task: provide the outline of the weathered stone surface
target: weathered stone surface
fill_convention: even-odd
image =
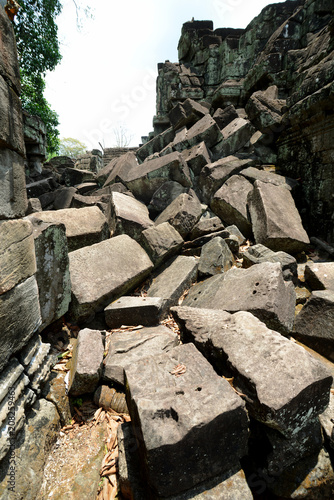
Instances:
[[[132,170],[138,168],[138,164],[136,156],[133,152],[129,152],[113,160],[102,170],[99,173],[97,179],[99,183],[105,187],[116,183],[120,182],[124,183]]]
[[[148,208],[155,214],[157,215],[161,212],[166,209],[169,204],[182,193],[189,193],[189,188],[183,186],[179,183],[174,181],[167,181],[160,187],[157,190],[153,195]]]
[[[198,267],[198,271],[200,278],[204,278],[210,276],[223,273],[229,270],[232,266],[234,261],[233,256],[227,244],[223,238],[219,237],[214,238],[203,246],[202,249]]]
[[[63,187],[59,189],[58,189],[55,194],[55,198],[53,202],[53,206],[55,210],[67,209],[71,207],[71,205],[73,198],[77,191],[78,190],[74,187]]]
[[[154,327],[146,328],[137,331],[129,332],[115,332],[111,337],[108,350],[108,354],[104,362],[103,379],[110,382],[114,382],[125,385],[124,372],[139,360],[148,356],[156,357],[164,352],[168,352],[179,344],[179,340],[178,335],[168,328],[162,325]]]
[[[174,148],[178,151],[182,151],[202,142],[205,142],[206,146],[210,148],[215,145],[219,141],[221,137],[221,133],[219,128],[214,119],[207,113],[204,117],[199,120],[187,131],[186,138],[177,143],[174,140]]]
[[[329,405],[325,411],[319,416],[320,422],[322,426],[325,436],[330,445],[333,450],[334,448],[334,395],[331,391],[330,397],[330,401]]]
[[[98,196],[86,195],[75,194],[72,199],[70,208],[81,208],[88,207],[96,205],[96,206],[100,207],[104,205],[109,204],[111,198],[111,194],[101,195]],[[104,213],[102,209],[100,210]]]
[[[147,292],[148,297],[159,297],[165,300],[164,310],[166,311],[169,307],[176,304],[181,296],[197,278],[198,261],[195,257],[178,256],[171,264],[154,279]]]
[[[300,340],[322,354],[329,359],[334,361],[334,290],[326,290],[322,291],[316,291],[312,292],[311,296],[297,316],[295,323],[295,335]]]
[[[42,211],[42,207],[39,199],[37,198],[31,198],[29,199],[28,200],[28,204],[26,212],[26,215],[29,215],[33,213]]]
[[[241,171],[239,174],[245,177],[251,182],[253,183],[257,180],[263,182],[272,184],[278,186],[282,186],[291,191],[295,187],[298,185],[298,182],[293,179],[271,172],[270,172],[253,167],[248,167]]]
[[[99,408],[101,407],[107,411],[111,409],[119,413],[124,413],[129,414],[126,402],[126,397],[124,392],[117,392],[116,389],[107,385],[99,385],[94,394],[94,403]]]
[[[27,198],[25,181],[24,160],[22,156],[15,152],[8,149],[4,149],[0,148],[0,175],[1,179],[0,188],[0,219],[10,219],[24,216],[27,208]]]
[[[188,295],[183,302],[184,306],[224,310],[229,312],[246,311],[251,312],[270,328],[286,333],[291,331],[294,321],[295,293],[293,283],[284,281],[280,263],[261,263],[246,270],[233,268],[222,275],[215,276],[192,287]]]
[[[137,156],[140,161],[145,161],[155,153],[157,153],[167,147],[167,145],[173,141],[175,133],[173,128],[169,127],[170,123],[167,117],[167,121],[164,125],[168,126],[169,128],[164,128],[161,132],[161,130],[157,131],[160,132],[138,149],[136,153]]]
[[[127,393],[130,413],[134,425],[149,483],[157,495],[165,497],[177,494],[232,468],[246,452],[247,444],[247,417],[242,400],[236,395],[227,382],[218,376],[210,365],[192,344],[176,347],[167,353],[158,356],[145,358],[134,364],[126,370]],[[185,371],[178,377],[172,373],[178,365],[185,367]],[[221,449],[225,449],[225,453],[221,453]],[[157,384],[160,390],[156,391]]]
[[[171,310],[181,327],[181,337],[183,342],[193,342],[212,363],[218,372],[234,377],[233,382],[235,388],[244,395],[248,410],[255,419],[277,430],[289,438],[321,413],[328,406],[332,378],[329,372],[302,347],[285,338],[277,332],[269,329],[253,315],[247,312],[241,311],[231,315],[225,311],[218,311],[184,307],[176,307]]]
[[[45,385],[43,389],[43,397],[48,401],[54,404],[57,409],[60,419],[62,426],[67,425],[71,418],[71,412],[69,400],[66,390],[65,377],[68,375],[65,373],[56,371],[52,371],[49,379]]]
[[[195,175],[199,175],[202,168],[210,162],[210,155],[206,146],[205,142],[201,142],[200,144],[194,146],[190,149],[183,150],[181,154],[184,159],[192,171]]]
[[[97,244],[74,251],[69,254],[70,264],[70,272],[72,288],[72,301],[70,307],[70,314],[79,321],[87,319],[105,307],[112,301],[125,294],[143,280],[153,267],[151,260],[137,242],[126,235],[120,235]]]
[[[252,184],[243,177],[239,175],[232,175],[213,196],[210,206],[213,212],[224,222],[229,225],[236,225],[242,233],[249,237],[252,235],[252,228],[248,214],[248,204],[247,202],[249,193],[253,190]]]
[[[154,225],[153,221],[151,221],[147,207],[139,201],[125,194],[114,192],[111,199],[110,206],[109,226],[114,236],[122,234],[126,234],[136,240],[140,239],[142,231]]]
[[[298,279],[297,263],[296,259],[292,256],[284,252],[274,252],[261,244],[258,244],[251,246],[243,252],[243,267],[247,268],[253,265],[258,264],[262,262],[278,262],[281,264],[284,278],[286,280],[291,280],[295,283],[297,283]]]
[[[10,86],[6,82],[2,75],[0,73],[0,99],[1,103],[0,112],[0,141],[1,147],[10,149],[18,153],[22,156],[24,156],[25,152],[23,133],[23,128],[22,107],[21,102],[18,96]]]
[[[281,131],[282,111],[283,105],[284,107],[287,101],[278,99],[278,90],[276,86],[272,86],[265,91],[260,91],[254,92],[246,104],[246,110],[249,118],[257,129],[264,133],[278,133]]]
[[[306,264],[304,273],[306,281],[312,290],[325,290],[327,289],[334,290],[334,262],[326,262],[310,263],[310,262]]]
[[[235,119],[239,117],[233,105],[229,105],[223,109],[221,108],[216,109],[215,114],[214,112],[213,117],[215,120],[220,129],[224,129],[227,125]]]
[[[157,225],[167,222],[171,225],[178,231],[182,238],[185,238],[191,231],[199,219],[202,213],[202,207],[200,202],[197,197],[184,193],[175,198],[174,200],[158,217],[154,223]]]
[[[132,170],[127,177],[125,184],[130,189],[137,199],[145,203],[149,203],[153,195],[159,187],[161,187],[166,181],[171,180],[175,181],[186,187],[191,187],[192,183],[190,177],[189,169],[183,158],[178,152],[174,152],[165,156],[147,161],[142,164],[137,168]]]
[[[68,248],[64,225],[59,223],[48,223],[30,216],[29,219],[33,228],[33,235],[35,246],[35,252],[37,267],[37,272],[36,277],[39,293],[39,297],[42,323],[40,329],[41,330],[64,315],[68,310],[71,297],[71,286],[69,270]]]
[[[74,186],[81,184],[85,182],[94,181],[96,177],[96,175],[92,172],[88,170],[84,170],[72,168],[65,168],[62,174],[62,178],[61,179],[62,183],[66,185],[67,187]]]
[[[19,95],[21,86],[20,81],[20,76],[15,38],[13,27],[4,9],[0,9],[0,31],[2,35],[2,38],[0,54],[0,74],[4,76],[9,80],[11,85]],[[6,3],[2,2],[3,6]]]
[[[253,231],[256,243],[260,243],[275,251],[284,251],[288,253],[297,253],[306,249],[309,243],[309,239],[302,225],[301,219],[291,195],[284,187],[276,186],[258,181],[256,181],[253,189],[250,193],[248,200],[249,210],[251,218]]]
[[[224,230],[225,227],[219,217],[214,216],[206,217],[204,213],[203,215],[191,232],[190,237],[193,240],[202,236],[219,231]]]
[[[210,203],[212,197],[219,189],[229,177],[238,173],[244,168],[251,164],[253,160],[241,160],[234,156],[227,156],[207,165],[201,170],[199,180],[199,188],[204,202]]]
[[[101,332],[96,330],[92,330],[85,328],[79,332],[77,344],[74,349],[71,365],[69,380],[69,394],[73,396],[78,396],[82,394],[94,392],[98,384],[102,371],[104,348],[103,338]]]
[[[237,117],[230,123],[221,131],[222,139],[213,150],[213,152],[216,156],[218,154],[220,157],[234,154],[247,144],[251,138],[255,130],[252,124],[247,120],[243,118]]]
[[[166,260],[174,254],[181,248],[184,241],[180,234],[172,225],[167,222],[164,222],[160,224],[144,230],[141,235],[141,244],[156,267],[158,267],[162,262]]]
[[[65,225],[69,251],[71,252],[80,248],[100,242],[109,238],[110,233],[107,221],[105,217],[98,207],[92,206],[94,207],[89,207],[77,209],[72,208],[54,211],[44,211],[39,213],[35,213],[34,217],[44,222],[61,223]]]
[[[0,329],[1,333],[0,350],[0,371],[4,366],[11,355],[23,348],[26,343],[41,324],[38,289],[35,276],[32,276],[9,291],[0,296]]]
[[[18,220],[14,221],[6,221],[0,222],[0,294],[7,292],[19,283],[32,276],[36,271],[36,264],[34,248],[34,240],[32,234],[32,225],[27,221]]]
[[[175,130],[179,129],[185,126],[189,127],[208,113],[208,109],[202,106],[194,100],[190,99],[186,99],[182,104],[178,103],[170,112],[168,116],[171,124]]]
[[[164,299],[157,297],[151,297],[123,296],[106,307],[104,311],[106,323],[110,328],[117,328],[123,325],[136,325],[153,326],[158,324],[163,311]]]

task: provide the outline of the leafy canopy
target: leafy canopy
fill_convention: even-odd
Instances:
[[[59,155],[63,156],[67,156],[73,159],[77,158],[80,155],[85,153],[87,148],[85,144],[78,140],[74,138],[69,137],[67,138],[62,138],[60,141],[59,151]]]

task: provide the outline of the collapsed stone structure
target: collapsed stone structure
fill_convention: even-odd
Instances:
[[[138,149],[113,158],[95,173],[60,157],[39,172],[42,150],[31,150],[31,163],[39,178],[25,185],[24,164],[26,156],[15,45],[11,24],[0,7],[0,32],[4,42],[0,47],[0,170],[2,181],[0,187],[0,388],[0,497],[10,498],[10,457],[14,452],[17,464],[15,487],[19,496],[32,499],[41,486],[46,455],[65,416],[60,400],[66,400],[64,379],[58,392],[44,386],[54,362],[49,344],[42,341],[49,329],[62,329],[57,321],[65,315],[81,327],[68,381],[69,394],[76,397],[114,383],[125,390],[132,422],[120,428],[120,482],[123,493],[136,498],[186,499],[197,498],[251,499],[265,491],[273,498],[332,498],[334,493],[333,334],[334,297],[332,261],[301,263],[310,247],[309,236],[322,236],[332,243],[331,200],[333,47],[332,2],[291,1],[266,7],[245,30],[214,29],[210,21],[195,21],[184,24],[179,45],[179,64],[160,64],[157,88],[157,111],[152,138]],[[115,333],[105,346],[105,330],[126,324],[146,327],[136,331]],[[160,323],[170,313],[179,326],[180,336]],[[137,454],[141,470],[130,474]],[[139,286],[146,290],[144,295],[134,291]],[[315,351],[308,352],[296,339]]]

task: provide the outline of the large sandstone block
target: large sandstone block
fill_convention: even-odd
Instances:
[[[184,150],[181,154],[184,159],[192,171],[195,175],[199,175],[202,168],[210,162],[210,155],[205,142],[201,142],[200,144],[196,145],[189,149]]]
[[[227,244],[224,239],[220,237],[216,237],[204,245],[202,249],[198,269],[199,274],[201,278],[211,276],[225,272],[229,270],[232,266],[234,261],[233,256]]]
[[[97,179],[99,183],[105,187],[119,182],[125,182],[128,176],[132,169],[138,168],[138,164],[136,156],[133,152],[129,152],[124,155],[111,161],[104,169],[99,172]]]
[[[262,262],[278,262],[281,264],[284,278],[286,280],[292,280],[296,284],[298,281],[297,260],[294,257],[284,252],[275,252],[269,249],[261,244],[251,245],[247,250],[245,250],[242,255],[243,259],[243,267],[246,268],[250,267],[253,265],[258,264]]]
[[[106,218],[98,207],[94,206],[77,209],[73,208],[54,211],[44,211],[39,213],[35,213],[34,217],[44,222],[61,223],[65,225],[68,244],[68,248],[70,252],[86,246],[100,242],[109,238],[110,232]]]
[[[283,176],[272,172],[265,171],[255,167],[248,167],[243,170],[239,174],[245,177],[251,182],[253,183],[257,180],[262,182],[266,182],[278,186],[283,186],[287,189],[291,191],[295,187],[298,185],[298,181]]]
[[[6,82],[4,78],[0,75],[0,144],[2,148],[7,148],[13,150],[22,156],[25,156],[25,149],[23,131],[23,126],[22,107],[21,102],[18,96],[10,86]]]
[[[155,191],[167,181],[172,180],[177,182],[186,187],[191,187],[192,183],[190,177],[189,169],[182,157],[178,152],[174,152],[165,156],[146,161],[136,168],[131,171],[127,178],[126,185],[132,192],[136,198],[146,203],[149,203]]]
[[[69,254],[70,264],[70,272],[72,288],[72,301],[70,307],[70,313],[78,322],[90,317],[127,292],[143,280],[153,267],[151,260],[137,242],[126,235],[120,235],[97,244],[79,249]]]
[[[130,413],[136,432],[143,464],[149,483],[156,495],[163,497],[179,494],[183,491],[191,488],[234,467],[246,452],[247,446],[247,417],[242,400],[236,394],[225,380],[218,376],[210,365],[194,346],[190,344],[176,347],[167,353],[142,359],[126,369],[127,396]]]
[[[122,234],[126,234],[135,240],[139,240],[143,231],[148,228],[155,225],[151,219],[150,220],[148,209],[144,204],[132,197],[125,194],[114,192],[112,195],[109,208],[110,212],[109,219],[109,226],[114,236]]]
[[[276,86],[272,86],[265,91],[258,91],[253,93],[246,105],[246,110],[249,118],[257,129],[264,133],[279,133],[281,129],[282,113],[282,109],[286,102],[278,99],[278,92]]]
[[[164,261],[179,251],[183,244],[184,240],[176,229],[172,225],[167,222],[160,223],[162,224],[145,229],[142,233],[140,242],[154,264],[157,267]]]
[[[181,194],[185,193],[189,193],[190,189],[189,187],[183,187],[180,183],[173,181],[167,181],[157,189],[152,198],[148,207],[151,212],[156,216],[164,210],[165,210],[170,203]]]
[[[277,332],[269,329],[253,315],[247,312],[241,311],[231,315],[225,311],[218,311],[184,307],[178,307],[171,310],[181,327],[182,341],[194,343],[214,365],[218,372],[234,378],[233,383],[235,388],[244,395],[248,410],[255,419],[277,430],[289,438],[325,410],[328,404],[331,385],[333,380],[332,376],[322,364],[312,356],[301,346],[285,338]]]
[[[269,327],[284,333],[290,332],[293,327],[296,298],[293,283],[284,281],[280,263],[265,263],[259,264],[248,269],[233,268],[222,275],[215,276],[192,287],[183,304],[187,306],[209,309],[218,309],[230,312],[245,311],[251,312]]]
[[[187,132],[185,138],[178,142],[174,141],[173,147],[178,151],[182,151],[198,144],[205,141],[206,146],[210,148],[219,142],[221,137],[221,133],[219,128],[214,119],[208,114],[207,114],[195,123]]]
[[[162,298],[157,297],[135,296],[123,296],[106,307],[104,311],[106,324],[112,329],[118,328],[124,325],[133,325],[154,326],[158,324],[163,311],[164,301]]]
[[[32,276],[9,291],[0,296],[0,370],[3,369],[11,355],[23,348],[27,342],[37,330],[41,323],[38,289],[35,276]]]
[[[312,262],[308,262],[305,267],[305,280],[312,290],[325,290],[327,289],[334,290],[334,262],[320,262],[314,263]]]
[[[228,124],[221,132],[222,139],[213,150],[214,155],[219,155],[219,157],[231,155],[242,149],[250,140],[255,130],[252,124],[247,120],[243,118],[238,117]]]
[[[24,216],[27,208],[27,198],[25,181],[24,158],[17,153],[8,149],[4,149],[0,146],[0,176],[1,180],[0,185],[0,219],[10,219]]]
[[[193,196],[189,194],[183,193],[173,200],[170,204],[158,217],[155,221],[155,224],[158,225],[167,222],[178,231],[182,238],[184,238],[190,233],[202,214],[202,206],[196,195]]]
[[[17,94],[19,94],[21,86],[17,51],[13,27],[5,11],[1,7],[0,12],[0,31],[1,35],[0,58],[0,74],[8,79]],[[6,2],[2,2],[3,5]]]
[[[284,251],[288,253],[297,253],[306,249],[309,243],[309,239],[302,225],[302,221],[298,212],[291,194],[288,190],[283,187],[257,181],[256,180],[253,191],[249,195],[248,202],[253,231],[256,243],[260,243],[275,251]]]
[[[13,221],[6,221],[0,222],[0,295],[12,289],[14,286],[32,276],[36,271],[36,264],[34,246],[34,239],[32,235],[32,226],[28,221],[17,220]]]
[[[86,182],[93,181],[96,179],[96,175],[92,172],[88,170],[83,170],[72,168],[65,168],[63,172],[62,173],[62,179],[61,177],[62,183],[63,183],[68,187],[74,186]]]
[[[169,112],[168,116],[171,124],[175,130],[179,129],[182,127],[187,126],[188,128],[197,121],[208,113],[208,109],[204,107],[200,104],[194,100],[187,98],[183,103],[179,103]]]

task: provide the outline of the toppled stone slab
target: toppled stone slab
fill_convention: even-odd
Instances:
[[[251,122],[243,118],[238,117],[228,124],[221,132],[222,139],[216,146],[213,150],[213,155],[219,155],[220,157],[232,155],[244,147],[250,140],[255,130]]]
[[[198,260],[194,257],[179,256],[174,259],[172,263],[154,279],[147,292],[147,297],[159,297],[165,299],[164,310],[165,311],[173,305],[177,304],[178,300],[183,294],[197,278]]]
[[[71,252],[80,248],[97,243],[109,238],[110,232],[106,218],[98,207],[95,206],[89,207],[77,209],[72,208],[54,211],[44,211],[39,213],[35,213],[34,217],[44,222],[50,222],[54,223],[59,222],[65,225],[69,251]]]
[[[215,232],[224,230],[225,228],[220,218],[216,216],[213,216],[208,218],[204,217],[205,213],[191,231],[190,238],[194,240],[201,237],[207,234],[210,234]]]
[[[34,240],[32,234],[32,226],[28,221],[18,220],[13,221],[6,221],[0,222],[0,295],[12,289],[14,286],[30,277],[36,272],[36,264],[34,248]]]
[[[254,183],[254,189],[249,193],[248,204],[252,223],[252,227],[256,243],[260,243],[275,251],[284,251],[288,253],[297,253],[305,250],[309,244],[309,239],[302,225],[301,219],[290,192],[283,187],[257,181]]]
[[[25,177],[24,158],[17,153],[8,149],[4,149],[0,148],[0,175],[1,179],[0,188],[0,219],[11,219],[24,216],[27,208],[27,199]],[[12,116],[12,110],[8,111],[8,116]]]
[[[261,90],[253,93],[246,104],[246,110],[249,118],[258,130],[264,133],[279,133],[281,130],[282,110],[286,103],[286,100],[279,100],[278,97],[277,86],[270,86],[265,92]],[[277,89],[273,92],[274,87]]]
[[[106,187],[119,182],[123,183],[126,181],[132,170],[138,168],[138,164],[136,156],[133,152],[129,152],[111,161],[98,175],[97,179],[99,183]]]
[[[114,236],[122,234],[126,234],[135,240],[139,240],[141,235],[142,231],[154,225],[153,221],[151,221],[147,207],[139,201],[125,194],[114,192],[112,195],[110,206],[110,220],[109,225]]]
[[[183,103],[179,103],[169,112],[168,116],[171,124],[174,130],[180,129],[185,126],[189,127],[208,113],[208,109],[202,106],[197,102],[193,100],[188,98]]]
[[[202,207],[200,202],[197,197],[189,194],[183,193],[176,198],[158,217],[155,222],[156,226],[165,222],[169,222],[180,234],[182,238],[185,238],[191,231],[199,219],[202,213]]]
[[[294,322],[295,306],[295,293],[293,283],[284,281],[280,263],[262,263],[247,269],[232,268],[222,275],[218,275],[208,279],[192,287],[183,303],[186,306],[211,309],[218,309],[230,312],[247,311],[252,313],[269,327],[286,334],[291,331]]]
[[[232,267],[234,260],[233,255],[224,239],[220,237],[214,238],[203,246],[202,249],[198,267],[198,272],[200,277],[203,278],[214,275],[222,273],[228,271]]]
[[[180,250],[184,241],[180,234],[172,225],[167,222],[164,222],[160,224],[144,230],[141,235],[141,240],[140,242],[155,266],[158,267],[161,263],[169,258]]]
[[[77,192],[76,188],[72,186],[73,187],[64,187],[57,189],[55,193],[55,197],[53,202],[53,206],[55,210],[67,209],[71,207],[72,201],[74,196]]]
[[[229,225],[236,225],[242,233],[249,237],[252,235],[252,228],[248,214],[248,206],[247,201],[249,193],[253,190],[252,184],[243,177],[239,175],[232,175],[213,196],[210,206],[213,212],[224,222]]]
[[[334,290],[313,291],[311,296],[297,316],[294,329],[296,338],[334,362]]]
[[[334,262],[320,262],[318,263],[307,263],[305,267],[304,276],[305,274],[305,280],[312,290],[325,290],[327,289],[334,290]]]
[[[219,377],[193,344],[176,347],[167,353],[157,356],[144,358],[126,369],[127,394],[130,413],[136,433],[143,465],[150,485],[156,495],[166,497],[178,494],[195,486],[232,468],[246,452],[247,446],[248,424],[243,402],[235,393],[226,381]],[[157,385],[160,390],[156,391]]]
[[[229,105],[224,108],[225,109],[220,108],[216,109],[215,114],[214,112],[213,117],[221,130],[223,129],[230,123],[237,118],[238,118],[238,114],[233,105]]]
[[[291,191],[295,187],[298,185],[298,181],[280,175],[272,172],[270,172],[253,167],[248,167],[241,171],[239,174],[245,177],[251,182],[253,183],[257,180],[263,182],[272,184],[278,186],[282,186]]]
[[[258,264],[262,262],[278,262],[282,265],[283,276],[285,280],[292,280],[296,284],[298,280],[298,276],[297,263],[296,259],[292,256],[284,252],[275,252],[261,244],[257,244],[250,247],[243,252],[243,267],[248,268],[253,265]]]
[[[173,181],[167,181],[160,187],[157,190],[153,195],[153,196],[148,207],[150,211],[157,215],[168,207],[169,204],[182,193],[188,193],[190,188],[182,186],[180,183]]]
[[[70,264],[70,272],[72,288],[72,301],[70,307],[70,313],[78,322],[91,317],[98,311],[100,311],[112,301],[125,294],[143,280],[153,267],[151,260],[137,242],[126,235],[120,235],[100,243],[79,249],[69,254]]]
[[[207,113],[204,117],[199,120],[187,131],[186,137],[187,138],[176,143],[174,140],[174,148],[178,151],[182,151],[200,143],[205,142],[206,146],[210,148],[219,142],[221,137],[221,133],[219,128],[214,119]]]
[[[162,298],[156,297],[149,297],[123,296],[106,307],[104,311],[106,324],[112,329],[117,328],[123,325],[134,325],[153,326],[158,324],[163,311],[164,301]]]
[[[319,416],[320,422],[322,426],[325,436],[330,445],[333,450],[334,448],[334,396],[333,392],[331,392],[330,397],[330,401],[329,405],[325,411]]]
[[[70,168],[65,168],[62,173],[62,177],[61,179],[63,185],[64,183],[67,187],[74,186],[87,182],[93,181],[96,179],[96,175],[92,171],[80,169]]]
[[[202,168],[210,162],[210,155],[205,142],[201,142],[200,144],[196,145],[189,149],[184,150],[181,154],[184,159],[188,165],[188,166],[192,171],[195,175],[199,175]]]
[[[255,419],[277,430],[289,438],[321,413],[328,406],[332,375],[302,347],[285,338],[277,332],[269,329],[252,314],[242,311],[232,314],[222,311],[184,307],[176,307],[171,310],[181,328],[181,337],[183,342],[193,342],[212,363],[218,372],[234,378],[233,385],[245,398],[248,410]]]
[[[77,343],[74,349],[71,365],[69,380],[69,394],[72,396],[78,396],[87,393],[92,393],[96,388],[102,374],[102,370],[104,349],[104,344],[102,334],[100,331],[85,328],[79,332]]]
[[[108,354],[104,361],[103,379],[110,382],[115,382],[122,385],[125,385],[124,372],[140,359],[150,356],[155,357],[176,347],[179,343],[178,335],[168,328],[162,325],[149,328],[144,328],[140,330],[127,332],[115,332],[111,337],[108,350]]]

